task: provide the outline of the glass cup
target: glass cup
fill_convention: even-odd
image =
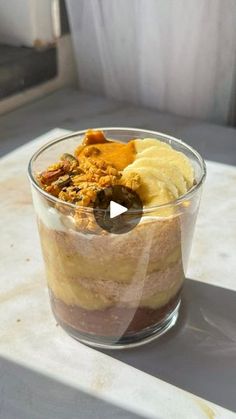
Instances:
[[[62,201],[46,193],[38,184],[37,173],[43,171],[51,164],[57,161],[63,153],[72,153],[81,141],[86,131],[81,131],[64,136],[45,145],[34,154],[29,163],[29,174],[45,266],[52,310],[57,321],[70,335],[82,342],[94,347],[113,348],[122,348],[138,346],[154,339],[166,332],[176,323],[180,305],[182,291],[200,199],[202,186],[206,175],[205,163],[199,154],[192,148],[178,139],[158,132],[129,128],[101,128],[107,138],[124,142],[136,138],[156,138],[171,145],[174,149],[185,154],[192,164],[195,174],[195,185],[184,195],[168,204],[144,209],[139,224],[134,228],[123,234],[108,233],[101,229],[91,231],[87,227],[94,218],[93,208],[77,207],[73,204]]]

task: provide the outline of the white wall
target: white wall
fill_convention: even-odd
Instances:
[[[155,107],[159,110],[223,123],[227,122],[233,100],[236,60],[236,0],[67,0],[80,84],[82,88],[139,104]]]
[[[28,46],[37,45],[39,46],[54,42],[55,38],[54,16],[52,11],[55,10],[55,5],[57,5],[57,0],[0,0],[0,42],[10,45],[21,45]]]

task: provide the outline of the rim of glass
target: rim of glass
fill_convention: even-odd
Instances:
[[[123,127],[99,127],[97,128],[92,128],[95,130],[108,131],[128,131],[133,132],[133,131],[145,133],[155,135],[158,139],[158,135],[174,142],[181,145],[190,151],[197,159],[200,164],[201,168],[201,175],[199,181],[189,190],[178,198],[168,203],[154,206],[143,209],[141,213],[153,212],[154,210],[166,208],[175,206],[180,204],[193,196],[204,182],[206,175],[206,165],[204,160],[198,152],[192,147],[180,139],[161,132],[150,130],[143,129],[139,128]],[[67,139],[75,137],[80,135],[84,135],[88,129],[85,129],[67,134],[59,137],[46,143],[46,144],[40,147],[32,156],[29,162],[28,167],[28,174],[31,184],[37,189],[39,193],[52,202],[66,206],[74,209],[78,209],[78,205],[68,202],[64,201],[51,195],[42,189],[37,182],[33,173],[33,164],[40,155],[49,148],[54,145]],[[90,212],[95,210],[90,207],[79,207],[79,208]],[[140,212],[140,210],[133,210],[129,213],[136,213]],[[100,211],[107,211],[105,210],[97,209]]]

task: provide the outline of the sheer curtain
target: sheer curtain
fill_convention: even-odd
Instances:
[[[80,86],[83,89],[139,104],[180,115],[194,117],[225,124],[235,123],[236,31],[236,0],[71,0],[67,0],[67,4],[72,32]]]

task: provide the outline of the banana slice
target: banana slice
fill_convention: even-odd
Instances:
[[[141,152],[154,146],[160,148],[164,148],[171,149],[171,146],[164,142],[157,139],[150,138],[146,138],[144,139],[137,139],[133,140],[135,145],[136,153],[141,153]]]
[[[159,204],[167,203],[178,197],[178,191],[174,184],[164,175],[156,169],[152,167],[138,167],[134,168],[131,163],[131,165],[127,166],[123,173],[123,178],[127,175],[134,174],[132,175],[138,174],[141,180],[141,184],[137,191],[141,198],[144,204],[154,197],[158,196],[159,200]]]
[[[157,146],[153,146],[146,149],[141,152],[136,154],[136,159],[147,158],[154,158],[159,160],[159,162],[164,164],[168,163],[174,165],[179,168],[185,179],[187,183],[188,188],[192,187],[194,179],[194,174],[193,169],[191,165],[186,156],[182,153],[175,150],[171,148],[160,148]]]
[[[145,208],[149,209],[153,207],[153,211],[147,215],[162,217],[171,217],[174,215],[175,211],[174,207],[172,206],[171,205],[163,208],[159,208],[155,209],[155,206],[158,206],[163,204],[170,203],[169,201],[167,202],[160,202],[160,198],[159,196],[155,196],[147,203],[144,206],[144,210]]]
[[[152,158],[139,158],[133,162],[130,166],[131,167],[136,168],[141,167],[145,167],[147,168],[152,167],[159,171],[160,173],[160,179],[165,181],[166,182],[172,182],[178,190],[178,196],[185,194],[187,191],[186,183],[183,176],[178,167],[169,163],[168,160],[165,164],[162,160],[160,163],[159,159],[150,157]]]

